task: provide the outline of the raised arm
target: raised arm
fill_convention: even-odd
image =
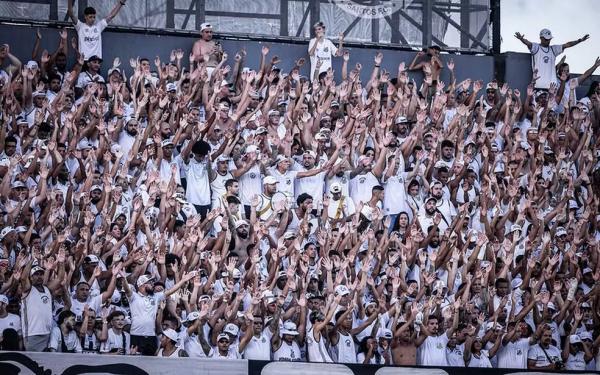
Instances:
[[[590,35],[588,33],[581,38],[577,39],[578,40],[568,42],[562,45],[562,49],[565,50],[563,49],[569,48],[575,46],[584,41],[588,40],[590,37]]]
[[[110,13],[106,18],[106,22],[108,23],[112,21],[113,18],[117,15],[121,8],[125,5],[126,1],[127,0],[119,0],[119,1],[113,8]]]
[[[75,0],[68,0],[67,9],[67,16],[69,16],[69,17],[74,24],[77,24],[78,20],[76,16],[74,15],[73,10],[73,1]]]
[[[518,32],[516,32],[515,35],[516,38],[520,41],[527,46],[528,49],[531,49],[532,47],[532,43],[524,37],[524,35]]]

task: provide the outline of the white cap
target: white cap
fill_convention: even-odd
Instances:
[[[542,38],[549,40],[553,38],[551,31],[548,29],[545,28],[541,30],[539,36]]]
[[[582,274],[583,275],[589,273],[593,273],[593,270],[591,268],[587,267],[583,269]]]
[[[243,219],[239,219],[241,220],[236,220],[234,225],[236,229],[243,225],[249,225],[247,221]]]
[[[581,340],[593,340],[593,336],[591,332],[588,331],[584,331],[580,333],[579,336]]]
[[[296,233],[292,231],[288,231],[284,233],[283,238],[287,240],[291,239],[296,237]]]
[[[139,277],[136,283],[136,284],[138,288],[145,284],[149,282],[154,278],[148,275],[143,275]]]
[[[308,150],[304,151],[303,155],[307,155],[312,157],[315,158],[316,158],[317,154],[313,151],[311,150]]]
[[[267,176],[263,178],[263,184],[267,185],[271,184],[275,184],[278,183],[277,179],[276,179],[272,176]]]
[[[582,341],[579,335],[574,334],[569,336],[569,340],[571,344],[581,343]]]
[[[188,314],[185,321],[187,322],[191,322],[198,319],[200,317],[200,313],[196,311],[193,311]]]
[[[32,275],[38,272],[42,272],[46,271],[41,267],[39,266],[35,266],[31,269],[30,274],[31,275]]]
[[[560,226],[562,227],[558,227],[556,231],[555,235],[558,236],[566,235],[567,233],[567,232],[564,227]]]
[[[280,115],[279,111],[275,110],[269,110],[268,113],[268,117],[271,117],[269,116],[275,115],[280,116]]]
[[[342,296],[350,294],[350,292],[348,288],[344,285],[337,285],[335,289],[335,294],[338,295],[342,295]]]
[[[522,230],[521,226],[517,224],[513,224],[511,227],[510,231],[511,233],[515,231],[522,231]]]
[[[177,90],[177,86],[176,83],[172,82],[168,83],[167,83],[166,87],[166,91],[168,92],[172,91],[176,91]]]
[[[166,328],[168,329],[163,330],[162,334],[167,337],[172,341],[177,342],[178,340],[178,335],[176,331],[170,328]]]
[[[168,138],[164,140],[161,143],[161,147],[165,147],[169,145],[174,145],[172,139],[170,138]]]
[[[232,323],[230,323],[226,325],[223,331],[223,333],[229,334],[233,336],[237,336],[239,332],[239,327],[236,325]]]
[[[217,336],[217,342],[218,342],[225,339],[228,341],[230,341],[230,339],[228,335],[229,334],[223,333],[222,333]]]
[[[396,118],[395,123],[396,124],[406,123],[408,122],[407,118],[403,116],[400,116]]]
[[[550,311],[551,310],[557,311],[557,309],[553,302],[548,302],[547,307]]]
[[[209,23],[202,23],[200,26],[200,32],[201,32],[207,29],[212,29],[212,25]]]
[[[0,241],[4,239],[4,237],[14,230],[15,229],[11,226],[8,226],[4,228],[0,231]]]
[[[522,279],[517,277],[517,278],[512,279],[511,284],[511,286],[513,290],[521,286],[523,281]]]
[[[84,262],[87,263],[99,263],[99,259],[96,255],[92,254],[89,254],[91,255],[87,255],[84,259]]]
[[[0,303],[8,304],[9,302],[8,297],[6,295],[2,294],[0,294]]]
[[[382,338],[390,340],[393,338],[393,335],[391,330],[386,328],[381,328],[383,329],[380,329],[377,336],[379,337],[377,338]]]
[[[258,150],[258,147],[255,145],[250,145],[246,147],[246,153],[250,153],[259,151]]]
[[[293,336],[299,335],[299,332],[297,331],[297,327],[295,323],[291,321],[286,321],[283,325],[281,332],[282,335],[295,335]]]
[[[340,193],[342,191],[342,187],[340,183],[334,182],[336,183],[332,183],[329,190],[330,190],[331,193]]]

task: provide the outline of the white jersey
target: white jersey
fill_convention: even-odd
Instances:
[[[233,347],[231,345],[226,355],[221,355],[219,351],[215,348],[212,353],[211,358],[232,359],[241,359],[242,357],[238,350],[237,346]]]
[[[91,57],[95,55],[102,58],[102,45],[101,32],[107,27],[107,23],[106,19],[102,19],[91,26],[90,26],[85,23],[78,20],[75,26],[78,36],[78,44],[80,53],[82,53],[86,61]]]
[[[528,359],[535,361],[535,367],[543,367],[548,366],[552,363],[548,359],[550,359],[553,363],[560,362],[562,357],[560,350],[556,347],[551,345],[546,349],[542,349],[540,345],[536,343],[536,345],[530,347],[528,354]]]
[[[276,350],[273,354],[273,360],[276,361],[292,361],[290,362],[302,361],[300,348],[296,341],[292,341],[291,345],[281,339],[281,344],[280,348]]]
[[[446,355],[448,366],[457,367],[465,367],[464,354],[464,343],[462,344],[457,344],[454,349],[446,348]]]
[[[446,333],[443,333],[439,336],[428,336],[420,347],[419,350],[419,360],[417,364],[427,366],[447,366],[446,351],[447,344],[449,340]]]
[[[367,172],[366,174],[362,174],[358,175],[351,179],[349,184],[350,196],[353,200],[355,205],[358,206],[360,202],[365,203],[371,199],[373,187],[379,185],[379,181],[372,172]]]
[[[251,339],[246,346],[244,352],[243,359],[256,360],[264,360],[268,361],[271,360],[271,343],[269,335],[263,331],[261,335],[257,337],[253,335]]]
[[[212,356],[213,352],[212,347],[207,356],[200,343],[198,333],[195,332],[191,335],[188,334],[187,329],[184,329],[180,335],[184,345],[185,350],[190,357],[197,358],[206,358]]]
[[[557,83],[555,64],[556,57],[562,53],[563,49],[561,45],[553,45],[546,47],[544,47],[537,43],[532,43],[531,50],[530,50],[532,57],[532,69],[537,69],[539,78],[536,82],[535,88],[549,89],[551,83]]]
[[[311,362],[325,362],[332,363],[333,361],[327,351],[324,340],[323,334],[318,342],[314,337],[314,328],[311,328],[306,337],[308,350],[308,360]]]
[[[295,181],[295,194],[294,198],[296,198],[303,193],[309,194],[313,199],[313,206],[318,208],[318,204],[322,202],[324,193],[326,172],[323,171],[313,176],[301,178],[297,178]],[[301,171],[305,171],[308,169],[302,168]]]
[[[277,191],[285,193],[289,197],[295,197],[294,180],[295,182],[298,171],[289,170],[283,174],[278,171],[275,167],[269,168],[269,174],[276,179],[278,183],[277,186]]]
[[[180,348],[177,348],[174,352],[169,355],[164,355],[163,353],[164,349],[162,347],[159,351],[157,356],[160,357],[164,357],[175,358],[180,357],[180,353],[184,350]]]
[[[311,51],[316,42],[317,45],[313,55],[310,56],[311,64],[311,74],[309,78],[309,82],[313,80],[318,59],[323,63],[321,65],[318,73],[325,72],[332,67],[332,56],[336,56],[338,49],[331,40],[325,38],[317,43],[317,39],[315,37],[309,41],[308,51]]]
[[[224,175],[222,175],[215,171],[216,178],[210,183],[211,191],[212,207],[213,209],[217,208],[221,206],[221,200],[223,196],[226,192],[225,183],[228,179],[233,179],[232,173],[228,172]]]
[[[0,339],[2,336],[2,334],[5,329],[14,329],[17,333],[18,335],[22,335],[21,320],[21,318],[17,315],[9,313],[7,313],[7,316],[3,318],[0,318]]]
[[[383,204],[384,210],[384,215],[395,215],[401,212],[409,212],[410,208],[407,203],[406,192],[404,182],[405,184],[406,173],[402,172],[395,176],[388,178],[384,186],[387,193],[384,196]]]
[[[132,335],[147,336],[156,336],[155,327],[155,321],[158,308],[160,303],[165,297],[164,293],[155,293],[153,296],[149,295],[143,296],[137,292],[133,292],[130,299],[131,318],[132,322],[130,332]]]
[[[191,157],[187,164],[183,163],[187,182],[186,195],[186,200],[193,205],[197,205],[206,206],[211,204],[211,198],[210,183],[208,175],[208,163],[205,161],[196,162],[195,158]]]
[[[32,286],[28,294],[22,299],[21,312],[21,319],[23,330],[23,337],[38,335],[45,335],[50,334],[53,325],[52,304],[53,300],[49,289],[45,286],[43,286],[43,292],[39,292],[37,288]]]
[[[332,184],[336,183],[340,184],[341,188],[342,188],[341,192],[343,196],[349,196],[349,185],[350,177],[349,179],[350,172],[344,172],[341,176],[335,175],[328,179],[327,182],[326,186],[327,190],[325,191],[329,192]]]
[[[586,370],[586,363],[584,357],[585,354],[583,350],[581,350],[574,355],[570,353],[565,365],[566,370],[578,371],[582,371]]]
[[[487,350],[482,350],[480,351],[480,355],[481,356],[477,357],[472,353],[467,367],[476,368],[490,368],[493,366],[492,365],[489,358],[489,354]]]
[[[72,305],[71,310],[77,317],[82,318],[83,316],[84,308],[86,305],[91,309],[95,311],[98,316],[101,312],[102,300],[102,295],[96,295],[98,296],[88,298],[88,300],[83,302],[78,301],[74,296],[71,297]]]
[[[501,345],[496,356],[498,364],[498,368],[506,368],[527,369],[527,356],[529,348],[529,338],[522,338],[514,342],[509,342],[505,345]]]
[[[115,333],[115,332],[111,327],[108,331],[108,336],[106,341],[102,342],[100,349],[100,353],[108,353],[117,349],[125,349],[125,354],[130,354],[130,334],[123,331],[119,334]]]
[[[331,219],[339,219],[352,216],[356,210],[353,200],[345,196],[343,194],[339,200],[330,199],[328,208],[328,217]]]
[[[353,337],[349,334],[343,334],[339,331],[339,340],[336,346],[338,356],[337,361],[339,363],[357,363],[356,350],[354,343]]]
[[[239,183],[240,199],[243,205],[249,206],[252,198],[256,195],[260,195],[262,191],[262,178],[259,165],[255,164],[245,173],[239,178]]]

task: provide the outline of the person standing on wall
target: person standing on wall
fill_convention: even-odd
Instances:
[[[317,79],[319,74],[326,71],[332,67],[332,56],[341,56],[344,36],[342,32],[339,35],[339,47],[336,47],[331,40],[325,37],[325,26],[323,22],[319,21],[314,26],[315,36],[316,37],[310,40],[308,49],[311,62],[311,73],[309,77],[312,80]]]
[[[84,22],[82,22],[73,14],[73,0],[69,0],[68,3],[67,14],[75,25],[78,36],[78,42],[79,52],[84,55],[85,62],[92,56],[97,56],[102,59],[102,44],[101,33],[118,13],[122,7],[126,4],[126,0],[120,0],[111,11],[107,17],[96,22],[96,10],[92,7],[86,7],[84,10]]]
[[[558,83],[556,78],[555,63],[556,57],[562,53],[564,49],[569,48],[589,39],[589,33],[576,40],[562,44],[550,45],[553,36],[550,30],[545,28],[540,31],[540,43],[531,42],[525,38],[523,34],[516,32],[515,37],[525,44],[530,51],[532,56],[532,69],[537,72],[538,79],[536,80],[535,89],[548,89],[551,83]]]

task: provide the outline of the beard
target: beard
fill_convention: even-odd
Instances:
[[[138,134],[138,130],[136,129],[130,129],[126,128],[126,130],[127,134],[134,137]]]
[[[93,197],[95,198],[91,198],[90,201],[95,204],[97,204],[99,201],[100,203],[101,197]]]
[[[429,209],[426,208],[425,210],[428,215],[432,215],[434,214],[436,210],[435,208]]]

